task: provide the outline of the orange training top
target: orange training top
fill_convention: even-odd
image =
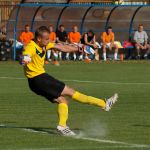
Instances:
[[[79,43],[80,42],[81,34],[78,32],[70,32],[68,35],[68,39],[69,39],[71,43]]]
[[[34,36],[32,32],[22,32],[20,36],[20,38],[21,42],[25,44],[26,45],[32,40]]]
[[[51,32],[49,38],[50,38],[50,42],[54,42],[56,39],[56,33],[55,32]]]
[[[114,33],[112,31],[109,35],[105,32],[103,32],[101,37],[102,41],[102,42],[106,43],[110,43],[110,42],[114,41]]]

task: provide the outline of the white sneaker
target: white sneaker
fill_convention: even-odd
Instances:
[[[60,126],[57,126],[58,133],[59,131],[62,135],[67,136],[75,136],[76,134],[72,131],[70,130],[68,126],[64,127]]]
[[[144,56],[144,58],[147,58],[148,54],[146,53]]]
[[[79,58],[79,60],[83,60],[83,55],[80,55]]]
[[[118,99],[118,94],[116,92],[114,95],[106,100],[106,105],[104,109],[105,111],[109,111],[111,108],[114,103],[115,105],[115,103]]]
[[[76,54],[73,55],[73,60],[75,61],[77,57],[76,58]]]

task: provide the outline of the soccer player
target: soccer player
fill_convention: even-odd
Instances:
[[[45,73],[44,67],[44,62],[46,51],[46,50],[50,48],[54,48],[64,52],[74,52],[78,51],[78,48],[72,46],[64,45],[59,44],[49,43],[49,30],[44,26],[38,28],[35,32],[35,37],[25,48],[23,52],[23,55],[22,62],[24,65],[24,69],[26,77],[27,77],[30,89],[37,94],[42,96],[44,97],[53,103],[59,104],[58,105],[58,112],[59,120],[58,124],[57,129],[61,134],[67,136],[72,136],[76,134],[72,131],[70,129],[67,125],[68,113],[68,104],[67,99],[64,97],[67,96],[71,97],[74,100],[83,103],[97,106],[100,108],[104,109],[105,111],[109,111],[114,103],[117,101],[118,96],[119,95],[115,94],[110,98],[105,101],[105,100],[86,95],[79,92],[69,87],[64,83]]]

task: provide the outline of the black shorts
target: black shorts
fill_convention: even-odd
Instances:
[[[30,89],[37,94],[43,96],[47,99],[52,102],[54,102],[54,99],[57,99],[61,94],[65,86],[66,85],[62,82],[45,73],[42,74],[37,76],[33,78],[28,78],[28,81]]]

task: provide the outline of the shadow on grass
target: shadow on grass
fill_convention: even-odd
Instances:
[[[142,124],[144,125],[140,124],[142,125],[138,124],[134,124],[133,126],[135,127],[139,127],[150,128],[150,125],[146,125]]]
[[[35,132],[44,133],[52,135],[61,135],[57,132],[56,128],[52,128],[38,127],[34,127],[22,126],[12,125],[2,124],[1,122],[0,127],[0,129],[19,129],[29,132],[33,132],[31,133]],[[79,131],[79,130],[77,127],[76,129],[72,129],[75,131]]]

